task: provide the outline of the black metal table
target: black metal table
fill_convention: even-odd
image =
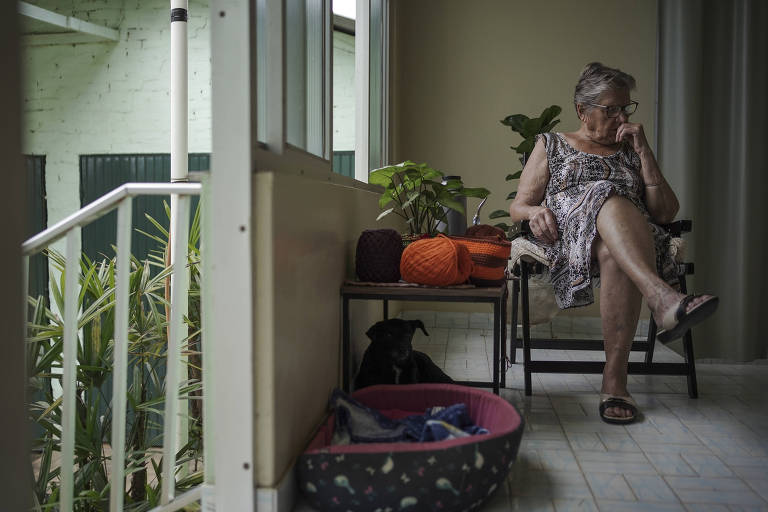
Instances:
[[[493,380],[489,382],[479,381],[464,381],[459,383],[467,385],[485,387],[492,386],[494,394],[499,394],[499,387],[505,384],[504,372],[500,368],[506,357],[506,328],[507,286],[505,284],[497,287],[455,288],[423,287],[378,286],[345,285],[341,287],[342,304],[342,384],[345,391],[350,390],[350,335],[349,300],[379,300],[383,302],[383,318],[388,319],[388,300],[411,301],[425,301],[487,303],[492,304],[494,310],[493,333],[493,366],[492,370]]]

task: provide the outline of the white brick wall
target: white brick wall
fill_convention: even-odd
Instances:
[[[69,2],[58,0],[31,0],[34,5],[120,30],[120,40],[116,42],[71,45],[29,46],[23,47],[23,152],[46,155],[46,177],[49,225],[79,209],[79,155],[99,153],[170,153],[170,2],[166,0],[73,0]],[[189,152],[210,152],[211,144],[209,8],[207,0],[189,0]]]

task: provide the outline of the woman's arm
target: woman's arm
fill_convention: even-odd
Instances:
[[[624,123],[617,129],[617,141],[624,139],[628,140],[633,144],[633,148],[640,158],[641,164],[641,176],[644,182],[645,194],[645,202],[652,220],[660,224],[669,223],[673,221],[679,209],[679,202],[674,192],[662,174],[652,151],[648,144],[644,134],[642,125],[635,123]]]
[[[532,233],[535,237],[552,244],[558,238],[557,223],[553,211],[541,205],[550,176],[546,154],[544,139],[540,138],[536,144],[523,170],[518,187],[517,194],[509,209],[512,221],[517,222],[523,220],[529,220]]]

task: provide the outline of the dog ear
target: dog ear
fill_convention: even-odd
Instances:
[[[423,323],[421,320],[411,320],[410,322],[414,332],[416,332],[415,331],[417,327],[421,329],[426,336],[429,336],[428,332],[427,332]]]
[[[372,341],[375,341],[380,334],[382,329],[382,327],[381,322],[377,322],[369,328],[366,334]]]

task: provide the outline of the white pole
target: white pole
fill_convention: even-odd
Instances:
[[[129,318],[129,292],[131,241],[132,211],[132,197],[124,198],[118,208],[117,231],[117,267],[114,315],[115,319],[114,332],[114,347],[112,440],[112,465],[110,499],[110,512],[122,512],[124,503],[125,465],[126,402]]]
[[[80,227],[71,229],[67,234],[66,241],[65,288],[64,293],[64,323],[62,365],[62,418],[60,478],[60,511],[73,511],[74,487],[74,461],[75,435],[76,383],[77,377],[76,372],[78,337],[78,306],[80,261],[80,243],[79,239]]]
[[[170,88],[171,108],[171,182],[187,181],[188,177],[188,53],[187,30],[188,0],[171,0],[171,84]]]
[[[182,374],[187,371],[181,360],[182,342],[187,336],[187,329],[183,319],[186,313],[189,284],[189,275],[186,264],[186,251],[189,227],[190,196],[177,196],[178,204],[178,226],[177,236],[172,239],[172,254],[178,254],[178,261],[174,263],[171,279],[171,312],[169,320],[170,334],[168,341],[164,418],[163,449],[163,469],[161,504],[166,505],[175,498],[175,477],[176,455],[179,447],[176,441],[187,436],[179,430],[185,423],[177,420],[186,415],[187,400],[179,401],[179,384]],[[180,469],[180,476],[184,476],[184,472]]]
[[[170,89],[171,109],[171,182],[188,182],[188,39],[187,34],[188,0],[171,0],[171,85]],[[182,245],[174,243],[178,232],[179,195],[171,194],[171,211],[169,236],[170,263],[177,272],[187,272],[187,250],[178,252],[170,248],[179,247],[186,249],[186,243]],[[188,402],[184,400],[179,410],[178,418],[165,418],[165,421],[178,421],[177,432],[178,438],[172,441],[174,450],[178,450],[188,442]],[[188,380],[187,358],[184,357],[178,372],[178,381],[173,383],[167,378],[166,385],[177,385]],[[172,308],[173,302],[182,301],[177,305],[183,318],[188,314],[187,293],[181,298],[171,295]],[[180,477],[187,473],[182,467]]]

